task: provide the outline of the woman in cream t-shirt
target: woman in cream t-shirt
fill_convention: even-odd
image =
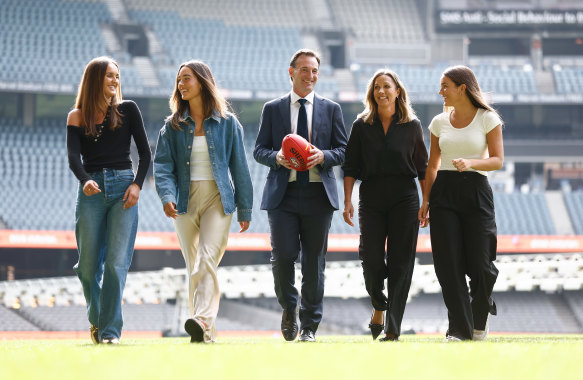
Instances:
[[[434,265],[448,312],[449,327],[445,337],[450,341],[486,339],[488,331],[488,316],[496,313],[496,306],[492,298],[492,291],[498,272],[493,262],[496,258],[497,235],[492,191],[485,172],[500,169],[503,163],[502,121],[494,109],[486,103],[474,73],[466,66],[455,66],[446,70],[442,76],[440,94],[443,98],[445,111],[434,118],[429,127],[431,134],[431,145],[422,205],[419,211],[420,227],[426,227],[431,217],[431,241]],[[469,293],[466,275],[470,278]]]

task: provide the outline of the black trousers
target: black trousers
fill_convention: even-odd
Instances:
[[[443,297],[448,310],[449,326],[449,334],[464,339],[472,339],[474,329],[483,330],[489,313],[496,314],[496,308],[492,298],[492,291],[499,272],[493,262],[496,258],[497,240],[493,195],[487,177],[475,172],[438,171],[430,196],[431,244],[436,275],[442,288]],[[470,280],[468,293],[466,274]]]
[[[359,218],[361,235],[360,239],[359,254],[362,264],[366,289],[371,298],[372,306],[377,310],[386,310],[385,332],[400,336],[401,324],[410,288],[414,265],[419,225],[417,216],[419,208],[419,198],[415,181],[411,178],[395,177],[372,178],[364,181],[360,187]],[[385,279],[387,279],[387,295],[385,295],[384,288]]]
[[[272,250],[271,255],[271,260],[276,296],[281,307],[289,312],[295,313],[298,303],[300,303],[299,317],[300,321],[300,329],[308,328],[316,332],[322,318],[325,275],[325,260],[327,249],[328,235],[334,210],[329,201],[322,183],[310,183],[306,186],[302,187],[293,182],[288,185],[285,196],[282,202],[276,209],[268,210],[268,220],[270,225]],[[301,291],[301,302],[295,284],[295,262],[300,256],[302,278]]]

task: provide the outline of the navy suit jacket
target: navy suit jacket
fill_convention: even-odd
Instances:
[[[263,193],[260,209],[269,210],[276,209],[283,199],[289,182],[290,170],[276,163],[276,154],[281,148],[283,138],[288,134],[292,133],[291,124],[290,108],[291,94],[265,103],[262,111],[259,128],[253,155],[257,162],[270,167]],[[312,134],[310,143],[322,151],[324,155],[324,162],[317,166],[330,203],[334,209],[339,209],[338,192],[333,167],[344,163],[347,138],[341,109],[339,104],[315,94],[313,107]]]

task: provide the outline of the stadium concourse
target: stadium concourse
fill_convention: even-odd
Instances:
[[[84,65],[93,57],[109,54],[120,63],[123,98],[135,100],[142,111],[152,150],[167,110],[179,63],[191,58],[207,61],[245,129],[245,143],[255,191],[253,218],[249,232],[239,236],[237,224],[233,222],[228,250],[219,273],[223,298],[216,327],[223,332],[278,332],[281,312],[274,297],[269,260],[269,231],[266,212],[259,210],[259,199],[267,172],[251,158],[263,102],[289,92],[287,65],[293,52],[305,46],[323,54],[316,91],[341,103],[347,131],[361,108],[368,80],[377,69],[389,66],[401,76],[424,128],[442,109],[438,82],[444,68],[458,63],[470,66],[504,120],[505,167],[488,177],[493,188],[499,239],[499,278],[494,289],[499,315],[491,319],[492,332],[583,333],[583,325],[583,21],[583,3],[573,0],[360,0],[223,0],[219,2],[200,0],[3,0],[0,15],[0,266],[0,337],[72,332],[86,339],[87,322],[80,285],[71,268],[76,260],[74,233],[74,204],[78,185],[67,164],[64,127]],[[184,318],[184,270],[171,222],[164,215],[150,175],[141,193],[139,234],[133,263],[124,295],[125,332],[155,336],[180,334]],[[365,334],[372,309],[364,289],[361,266],[357,260],[358,227],[350,228],[335,212],[330,235],[323,322],[320,331],[332,334]],[[412,333],[444,333],[448,319],[432,266],[428,229],[420,231],[417,262],[402,329]],[[342,173],[336,172],[341,190]]]

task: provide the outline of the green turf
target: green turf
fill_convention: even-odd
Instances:
[[[187,338],[176,338],[123,340],[120,346],[93,345],[84,340],[46,340],[0,341],[0,379],[202,379],[257,379],[261,380],[280,379],[387,379],[391,380],[410,379],[545,379],[583,379],[583,335],[526,335],[493,336],[484,342],[445,343],[441,336],[402,336],[401,342],[373,342],[368,336],[318,336],[318,343],[285,342],[280,338],[221,338],[214,345],[190,344]]]

